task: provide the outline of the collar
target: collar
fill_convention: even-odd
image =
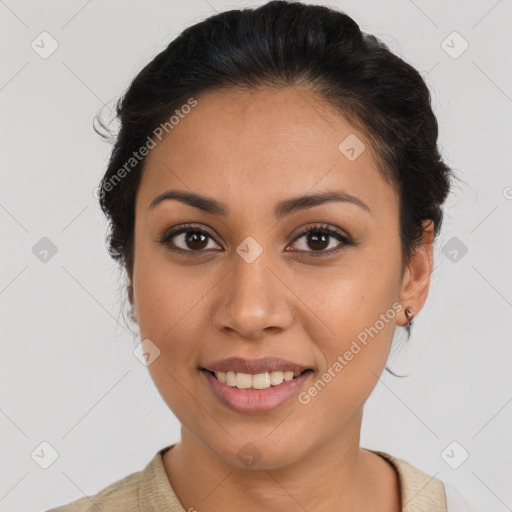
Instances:
[[[404,460],[390,455],[382,451],[368,450],[382,457],[390,463],[395,469],[398,474],[401,491],[402,508],[400,512],[446,512],[447,510],[444,485],[442,481],[425,473]]]
[[[368,450],[384,458],[394,467],[398,474],[401,491],[402,508],[400,512],[447,512],[444,486],[442,481],[421,471],[404,460],[392,456],[384,452],[372,450]],[[170,512],[185,512],[174,491],[167,476],[163,462],[162,455],[176,444],[160,449],[143,471],[138,494],[140,511],[145,512],[155,512],[163,510]]]

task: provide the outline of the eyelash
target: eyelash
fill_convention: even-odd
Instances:
[[[317,257],[329,256],[337,253],[342,250],[345,246],[354,245],[348,236],[332,228],[327,224],[319,224],[314,226],[310,226],[301,231],[295,238],[292,243],[294,243],[307,234],[311,232],[325,234],[337,239],[341,244],[334,249],[317,251],[287,251],[290,252],[304,252]],[[174,253],[184,254],[188,256],[192,256],[196,253],[204,253],[209,251],[201,250],[187,250],[171,247],[170,240],[177,235],[191,232],[205,234],[215,241],[215,237],[206,229],[198,227],[192,224],[186,224],[176,227],[164,234],[159,243]]]

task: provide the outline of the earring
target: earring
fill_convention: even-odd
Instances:
[[[405,325],[408,335],[408,341],[410,337],[410,336],[413,319],[415,315],[413,310],[411,307],[407,306],[404,311],[408,321],[406,325]]]

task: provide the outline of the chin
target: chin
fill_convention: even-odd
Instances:
[[[282,440],[278,435],[275,439],[272,434],[265,438],[265,434],[261,434],[261,428],[258,433],[236,437],[226,439],[226,444],[221,445],[209,443],[210,447],[227,465],[241,469],[252,470],[271,470],[285,467],[293,463],[301,456],[296,450],[301,445],[299,441],[285,435]]]

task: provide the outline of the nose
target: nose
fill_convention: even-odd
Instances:
[[[249,262],[234,252],[231,270],[218,291],[219,299],[213,315],[213,320],[216,328],[226,333],[236,333],[245,339],[258,340],[272,332],[277,333],[287,329],[292,325],[294,317],[292,300],[293,295],[279,276],[277,271],[272,264],[271,256],[265,250],[255,261]]]

